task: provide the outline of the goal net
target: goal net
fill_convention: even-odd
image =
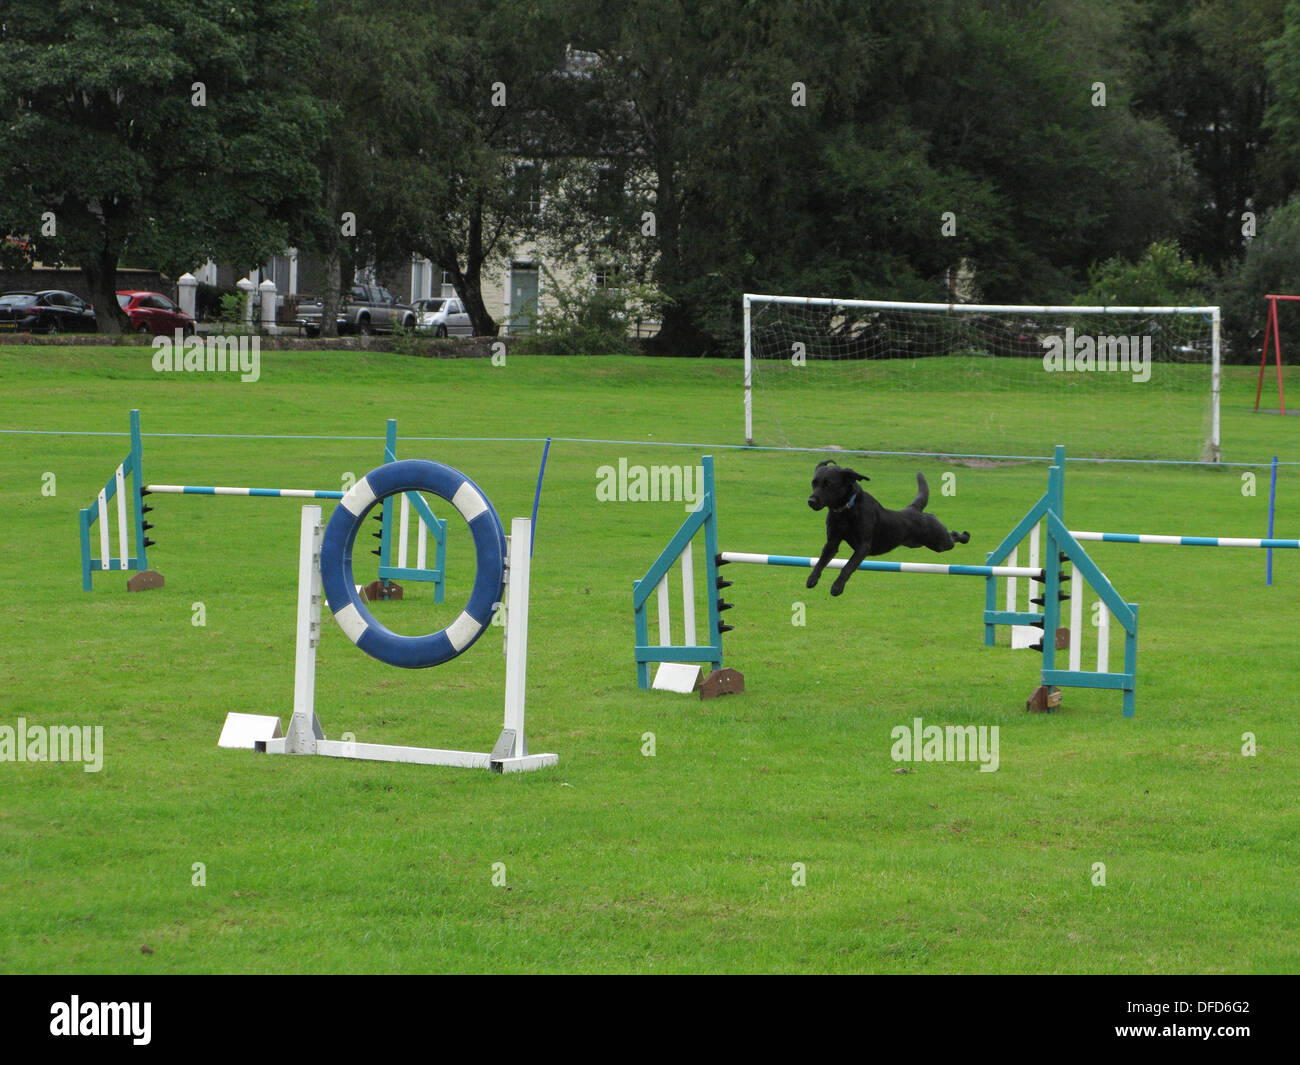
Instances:
[[[745,437],[747,444],[996,457],[1043,455],[1059,442],[1077,457],[1219,461],[1219,309],[1215,307],[1101,307],[940,304],[744,295]]]

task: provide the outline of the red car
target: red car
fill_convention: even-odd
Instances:
[[[117,303],[128,317],[132,328],[138,333],[168,335],[179,329],[187,336],[195,333],[195,319],[183,311],[165,295],[156,292],[132,290],[121,290],[116,292]]]

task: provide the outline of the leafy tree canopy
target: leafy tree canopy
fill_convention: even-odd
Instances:
[[[319,196],[310,156],[322,131],[319,108],[297,83],[311,50],[307,4],[296,0],[260,0],[238,5],[212,0],[97,0],[93,3],[0,4],[0,167],[0,229],[32,238],[39,259],[79,265],[87,275],[104,330],[115,331],[121,320],[112,297],[115,269],[123,259],[175,273],[211,258],[258,262],[283,249],[292,231]]]

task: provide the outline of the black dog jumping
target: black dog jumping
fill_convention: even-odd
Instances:
[[[807,505],[816,511],[828,509],[825,546],[806,583],[808,588],[815,588],[823,571],[835,556],[841,542],[847,542],[854,553],[832,585],[831,594],[838,597],[848,579],[865,557],[884,554],[898,547],[928,548],[936,552],[950,551],[956,543],[968,543],[970,532],[955,533],[949,530],[935,516],[923,512],[929,500],[928,486],[923,474],[917,473],[918,495],[908,506],[900,510],[888,510],[856,483],[871,478],[827,460],[817,464]]]

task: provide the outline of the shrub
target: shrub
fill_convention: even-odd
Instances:
[[[1089,288],[1074,300],[1075,304],[1112,306],[1117,305],[1140,306],[1193,305],[1204,304],[1211,276],[1209,269],[1183,257],[1179,245],[1173,241],[1152,243],[1136,263],[1117,257],[1093,265],[1089,270]]]
[[[235,289],[200,282],[195,289],[195,316],[198,321],[221,320],[222,316],[222,300],[227,294],[239,295]]]
[[[636,318],[653,295],[647,286],[624,282],[596,286],[589,270],[579,270],[567,285],[559,282],[551,271],[543,267],[551,300],[538,317],[536,332],[519,338],[513,350],[523,354],[588,355],[630,354],[635,352],[636,346],[630,334]]]
[[[1250,243],[1244,256],[1225,271],[1220,289],[1225,333],[1230,343],[1230,361],[1242,363],[1259,362],[1267,307],[1264,296],[1268,294],[1300,294],[1300,195],[1284,205],[1269,212],[1259,221],[1258,234]],[[1293,309],[1295,304],[1280,303],[1279,324],[1284,341],[1300,336],[1300,318]],[[1292,362],[1297,359],[1295,343],[1283,343],[1283,361]]]

